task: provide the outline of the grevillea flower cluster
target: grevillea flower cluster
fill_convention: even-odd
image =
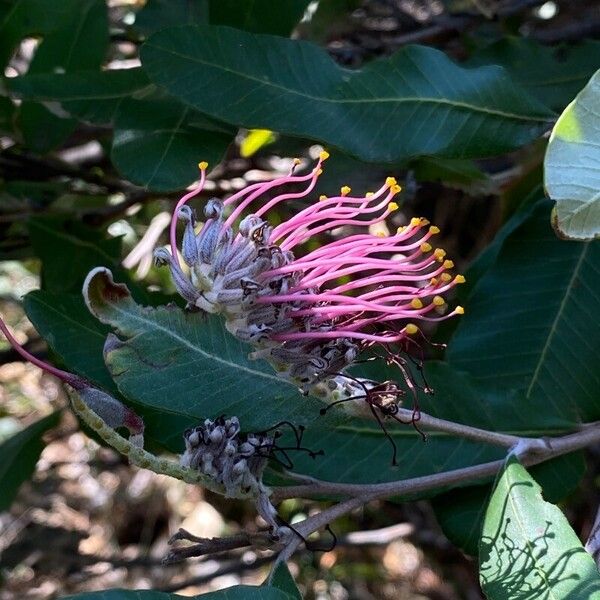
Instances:
[[[193,212],[185,203],[202,190],[205,180],[206,163],[200,163],[201,177],[198,187],[181,198],[174,211],[170,232],[171,253],[164,247],[154,251],[158,264],[169,264],[176,287],[189,306],[224,316],[228,331],[254,347],[251,358],[268,360],[280,375],[297,385],[301,390],[331,400],[364,395],[364,384],[342,374],[365,348],[418,345],[419,322],[438,321],[464,312],[460,305],[449,312],[443,295],[465,278],[452,275],[453,263],[442,249],[433,247],[432,240],[439,230],[423,218],[414,218],[391,235],[372,235],[368,228],[383,221],[399,207],[394,198],[401,190],[394,177],[388,177],[378,190],[357,196],[346,185],[334,196],[322,196],[277,226],[269,222],[269,213],[280,205],[306,198],[313,192],[328,154],[322,151],[316,164],[307,175],[296,175],[297,159],[288,175],[267,182],[252,184],[224,199],[211,198],[204,207],[204,224],[198,229]],[[186,222],[180,252],[186,267],[180,265],[175,237],[177,216]],[[330,240],[307,252],[309,241]],[[339,231],[355,231],[344,237],[337,237]]]

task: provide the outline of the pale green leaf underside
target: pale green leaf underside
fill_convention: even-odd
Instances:
[[[555,600],[574,599],[597,600],[600,596],[600,575],[593,559],[584,549],[580,541],[559,508],[543,500],[539,486],[516,459],[510,459],[501,475],[487,510],[480,547],[480,577],[482,586],[489,600]]]
[[[600,237],[600,70],[590,80],[586,86],[563,112],[553,130],[545,157],[545,185],[548,195],[557,202],[553,221],[559,235],[576,240],[589,240]]]

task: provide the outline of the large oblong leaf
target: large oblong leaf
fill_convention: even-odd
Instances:
[[[575,599],[598,600],[600,596],[600,575],[593,559],[585,550],[560,509],[542,499],[540,487],[515,458],[511,458],[500,476],[486,513],[480,549],[480,580],[488,600],[526,600]]]
[[[552,222],[560,235],[573,240],[589,240],[600,237],[600,113],[598,109],[600,102],[600,71],[597,71],[584,88],[562,113],[552,132],[545,157],[544,165],[545,184],[548,195],[557,202]]]
[[[222,590],[194,596],[191,600],[294,600],[292,596],[277,588],[260,586],[239,585]],[[62,598],[64,600],[182,600],[185,596],[149,590],[134,590],[115,589],[96,592],[87,592]]]
[[[153,94],[147,97],[125,99],[120,105],[115,118],[115,128],[111,157],[116,167],[133,182],[152,190],[165,191],[181,188],[198,178],[198,162],[206,160],[211,166],[220,161],[233,137],[233,133],[211,130],[213,126],[196,111],[167,95]]]
[[[436,155],[448,157],[468,157],[498,154],[529,142],[547,127],[551,112],[513,83],[501,67],[466,69],[456,65],[442,53],[431,48],[412,46],[404,48],[389,58],[375,61],[356,72],[341,68],[324,51],[310,43],[245,32],[224,27],[191,25],[162,30],[150,37],[141,50],[143,65],[150,78],[180,99],[201,111],[230,123],[250,128],[262,128],[315,139],[334,146],[367,161],[393,162],[420,155]]]
[[[480,280],[466,303],[467,313],[461,321],[449,345],[447,359],[456,367],[466,371],[487,387],[492,386],[522,394],[521,404],[514,408],[534,421],[542,401],[545,406],[544,411],[577,420],[590,421],[600,418],[600,336],[596,317],[600,312],[600,245],[593,242],[580,244],[561,241],[554,235],[548,218],[551,206],[550,201],[543,201],[535,206],[527,220],[506,238],[496,262]]]
[[[555,46],[542,45],[530,38],[511,36],[504,37],[475,52],[466,63],[471,66],[479,66],[487,64],[498,64],[503,66],[518,83],[541,102],[553,110],[562,111],[593,74],[600,62],[600,41],[588,39],[574,44]]]
[[[15,497],[20,486],[33,473],[35,466],[44,447],[42,437],[45,432],[58,424],[60,412],[55,412],[30,425],[17,433],[0,445],[0,455],[2,459],[0,466],[0,512],[7,510]]]

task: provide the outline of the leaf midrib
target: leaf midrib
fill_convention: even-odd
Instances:
[[[534,387],[537,382],[547,354],[559,323],[571,294],[585,258],[589,247],[589,242],[583,245],[583,249],[572,274],[554,319],[552,323],[547,337],[534,370],[530,383],[525,394],[526,399],[530,398]]]
[[[513,485],[518,485],[521,480],[517,478],[513,483],[511,476],[511,473],[507,473],[508,502],[510,503],[516,521],[526,545],[530,551],[530,553],[538,574],[544,582],[546,589],[550,595],[550,597],[556,600],[561,600],[554,595],[553,588],[547,578],[547,574],[543,564],[541,564],[538,558],[535,554],[535,546],[529,539],[529,535],[520,514],[519,508],[516,502],[516,499],[510,491]],[[540,498],[541,502],[545,502],[542,498]]]
[[[532,117],[479,106],[463,102],[454,101],[443,98],[421,97],[407,96],[401,97],[357,99],[331,98],[324,96],[316,96],[252,76],[246,73],[227,68],[221,65],[202,60],[195,57],[156,45],[147,43],[147,46],[167,53],[178,58],[189,60],[193,62],[220,70],[249,81],[309,100],[332,104],[367,104],[365,105],[392,103],[397,104],[430,104],[448,106],[458,109],[462,109],[494,116],[521,121],[540,122],[552,122],[553,118]]]
[[[120,314],[130,318],[148,327],[150,331],[157,330],[184,346],[190,349],[197,354],[233,369],[270,380],[275,381],[279,384],[283,383],[292,387],[288,382],[268,373],[251,369],[241,365],[224,359],[218,356],[205,351],[183,337],[176,334],[176,333],[154,321],[147,320],[142,316],[133,312],[125,310],[116,304],[110,304],[111,308]],[[115,324],[118,329],[122,328]]]

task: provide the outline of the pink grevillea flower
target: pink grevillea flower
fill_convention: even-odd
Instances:
[[[415,218],[391,235],[371,235],[368,227],[382,222],[399,207],[393,199],[401,189],[390,176],[376,192],[353,196],[351,188],[344,186],[337,196],[323,196],[275,227],[268,222],[269,212],[279,205],[308,197],[314,189],[328,154],[323,151],[316,165],[305,175],[295,175],[296,160],[289,174],[267,182],[253,184],[223,200],[213,198],[205,204],[205,222],[197,233],[193,213],[185,203],[203,189],[206,164],[201,162],[201,184],[178,201],[171,226],[171,254],[164,247],[154,252],[158,262],[170,265],[175,284],[189,306],[224,315],[227,329],[234,335],[256,347],[250,357],[267,359],[277,371],[304,390],[331,399],[360,395],[364,385],[342,373],[366,347],[384,347],[391,356],[391,346],[418,345],[419,322],[439,321],[464,312],[460,306],[448,311],[443,295],[465,278],[449,274],[454,265],[440,248],[434,249],[430,241],[440,231],[422,218]],[[181,251],[186,268],[179,263],[175,233],[176,217],[186,222]],[[306,250],[309,241],[330,239],[312,251]],[[355,231],[350,236],[336,237],[341,230]]]

